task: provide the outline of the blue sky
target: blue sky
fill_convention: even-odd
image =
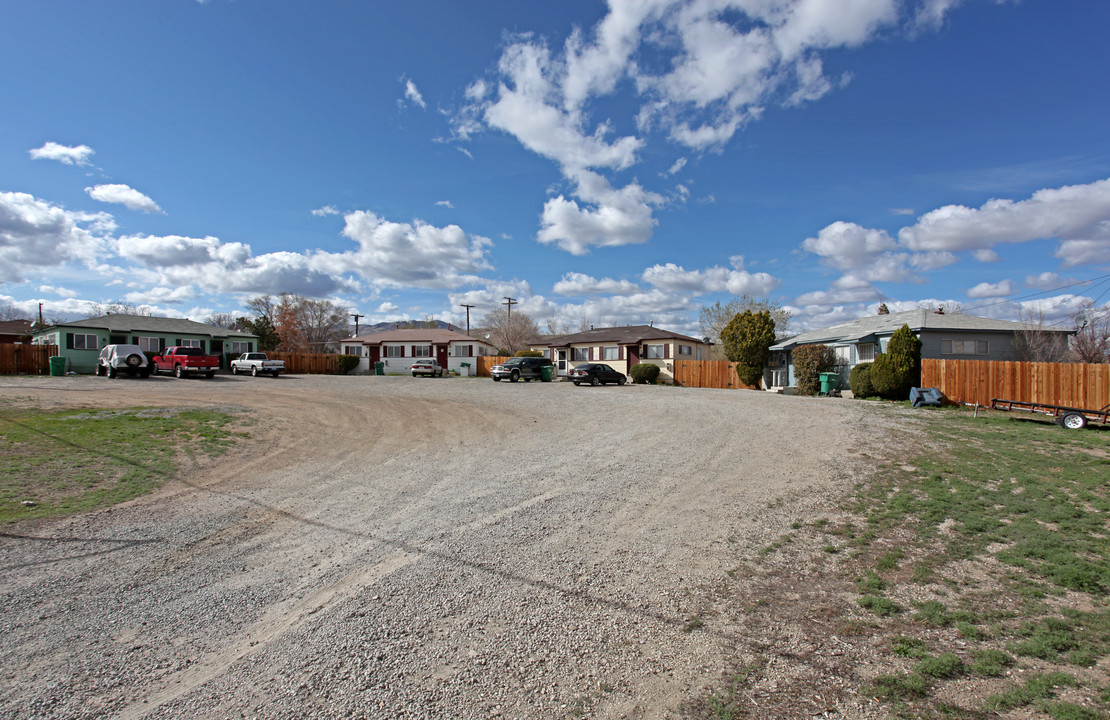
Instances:
[[[370,323],[432,317],[463,324],[466,303],[474,321],[512,296],[545,329],[649,323],[697,335],[699,307],[742,294],[773,298],[793,311],[795,331],[871,314],[882,301],[893,311],[953,302],[976,314],[1016,319],[1021,311],[1060,320],[1085,301],[1110,302],[1110,86],[1101,78],[1110,64],[1110,3],[964,0],[633,0],[557,3],[431,1],[396,3],[264,0],[8,1],[0,14],[0,304],[49,317],[84,317],[90,302],[128,301],[159,314],[200,319],[213,312],[242,312],[245,297],[285,291],[334,300]]]

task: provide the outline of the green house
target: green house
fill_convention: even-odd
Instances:
[[[258,348],[259,338],[254,335],[183,319],[119,314],[110,315],[64,323],[40,329],[34,332],[32,342],[36,344],[58,345],[60,356],[67,358],[67,369],[79,373],[95,373],[99,350],[109,344],[135,344],[148,353],[157,353],[168,346],[182,346],[201,347],[208,355],[216,355],[222,358],[226,355],[253,351]]]

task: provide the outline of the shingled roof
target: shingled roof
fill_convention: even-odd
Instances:
[[[705,344],[704,340],[691,337],[652,326],[636,325],[632,326],[597,328],[569,335],[549,339],[542,343],[550,347],[567,347],[577,344],[592,344],[611,343],[621,345],[629,345],[638,344],[652,340],[679,340],[699,344]]]
[[[107,330],[112,333],[123,334],[142,332],[178,334],[206,335],[216,338],[256,338],[256,335],[184,319],[124,314],[110,314],[94,318],[61,323],[53,327],[70,327]]]

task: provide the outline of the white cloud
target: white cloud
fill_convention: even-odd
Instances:
[[[539,242],[553,244],[576,255],[587,254],[591,247],[619,246],[646,242],[651,236],[657,222],[653,216],[653,207],[665,202],[662,196],[645,190],[636,182],[618,190],[613,189],[604,177],[589,171],[582,171],[577,175],[578,181],[575,196],[595,207],[581,207],[578,203],[561,195],[545,202],[541,220],[542,227],[537,237]]]
[[[972,251],[972,256],[978,261],[984,263],[991,263],[1000,262],[1001,258],[996,251],[989,249],[980,249]]]
[[[45,159],[54,160],[67,165],[86,166],[90,164],[88,159],[96,152],[87,145],[71,146],[66,146],[53,142],[46,142],[41,148],[29,150],[32,159]]]
[[[606,278],[599,280],[595,278],[581,273],[571,272],[564,275],[561,280],[553,285],[553,292],[562,295],[574,296],[595,294],[626,295],[641,291],[639,286],[629,281]]]
[[[133,210],[154,214],[164,214],[164,212],[156,202],[141,192],[123,184],[104,184],[85,188],[85,190],[92,198],[101,202],[116,204],[121,204]]]
[[[107,248],[106,236],[115,230],[116,225],[112,216],[106,213],[83,213],[69,211],[25,193],[0,192],[0,282],[20,282],[26,269],[61,266],[71,261],[80,261],[92,268]]]
[[[935,29],[941,27],[947,14],[961,4],[963,0],[923,0],[916,11],[915,22],[920,28]]]
[[[329,204],[319,208],[311,210],[311,215],[318,217],[334,216],[340,214],[340,211],[333,205]]]
[[[119,238],[116,244],[119,255],[124,258],[136,261],[148,267],[161,268],[184,266],[188,267],[218,263],[230,267],[246,263],[251,257],[250,247],[239,243],[224,244],[216,237],[196,238],[177,236],[124,236]]]
[[[1032,275],[1026,276],[1024,283],[1026,287],[1034,288],[1040,290],[1050,290],[1058,288],[1074,283],[1074,279],[1066,279],[1061,277],[1058,273],[1045,271],[1036,276]]]
[[[1063,260],[1065,267],[1100,262],[1110,257],[1110,178],[1088,184],[1038,190],[1028,200],[991,199],[978,209],[955,205],[944,206],[922,216],[915,225],[904,228],[899,232],[899,243],[913,250],[943,250],[955,252],[990,248],[999,243],[1017,243],[1040,239],[1059,238],[1062,242],[1056,254]]]
[[[897,248],[897,244],[886,231],[866,228],[850,222],[837,221],[820,230],[816,238],[807,238],[802,244],[802,248],[821,257],[823,263],[844,270],[866,267],[875,263],[884,256]]]
[[[435,204],[438,206],[447,207],[445,208],[453,209],[454,207],[450,201],[446,200],[438,201]]]
[[[72,298],[77,297],[78,293],[72,290],[62,287],[58,287],[50,285],[41,285],[36,289],[40,292],[54,294],[66,298]]]
[[[391,314],[396,312],[399,308],[396,304],[386,301],[381,303],[375,311],[376,313],[383,314]]]
[[[189,301],[197,297],[199,293],[191,286],[187,285],[169,288],[160,286],[146,290],[127,293],[123,299],[127,302],[142,305],[167,304],[171,305]]]
[[[780,281],[767,273],[750,273],[740,267],[734,261],[734,268],[730,269],[717,266],[704,270],[689,271],[674,263],[658,264],[646,269],[641,276],[643,281],[663,290],[698,295],[713,292],[726,292],[736,295],[745,295],[761,296],[766,295],[779,286]]]
[[[685,167],[687,163],[687,159],[683,157],[678,158],[666,172],[665,175],[673,175],[679,172]]]
[[[404,78],[405,85],[405,89],[404,93],[405,99],[422,108],[426,108],[426,104],[421,94],[414,83],[411,79]]]
[[[968,298],[987,298],[1006,297],[1015,293],[1014,285],[1011,280],[1007,279],[996,283],[981,282],[967,291]]]
[[[431,288],[452,288],[478,279],[472,274],[491,269],[485,253],[494,244],[487,238],[467,234],[456,225],[436,227],[418,220],[410,224],[390,222],[368,211],[357,211],[346,214],[343,235],[359,244],[358,251],[337,254],[321,253],[312,256],[312,267],[335,274],[357,272],[371,281],[398,286],[404,285]]]
[[[909,208],[892,208],[890,211],[892,214],[902,216],[912,216],[914,213],[913,209]]]

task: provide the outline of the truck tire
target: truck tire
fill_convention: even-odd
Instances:
[[[110,379],[114,379],[117,377],[118,373],[117,369],[113,366],[109,366],[107,369],[107,377]]]
[[[205,373],[205,377],[208,379],[212,379],[215,375],[215,371],[209,371]]]
[[[258,373],[258,367],[256,366],[252,366],[251,371],[252,378],[253,377],[257,377]]]
[[[278,370],[274,370],[272,373],[272,377],[276,379],[277,378],[279,377],[280,371]]]
[[[186,373],[183,369],[183,367],[179,364],[175,365],[174,372],[175,377],[179,379],[183,379],[186,375]]]
[[[239,371],[238,366],[234,365],[232,365],[231,370],[233,375],[238,375]]]

